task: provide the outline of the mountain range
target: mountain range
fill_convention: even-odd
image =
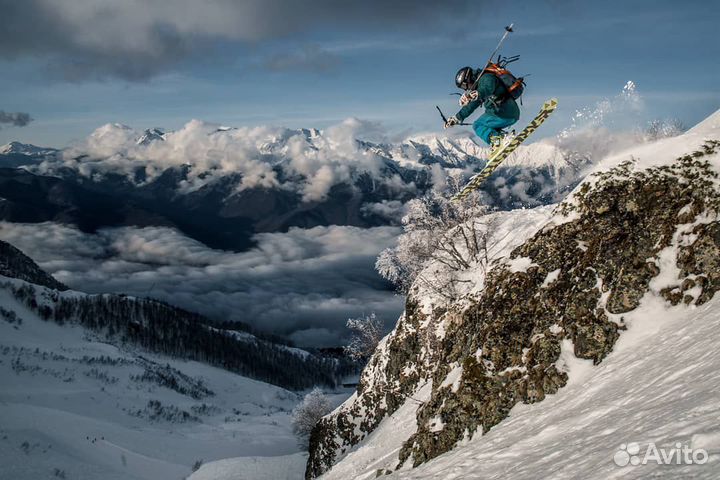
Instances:
[[[118,124],[108,124],[98,129],[83,142],[61,151],[13,143],[1,148],[0,159],[0,220],[29,223],[52,221],[73,225],[88,233],[107,226],[171,226],[213,248],[242,251],[252,246],[254,234],[331,225],[367,227],[399,223],[403,203],[433,188],[443,188],[449,183],[461,184],[464,178],[483,167],[488,150],[467,136],[450,137],[416,136],[397,143],[359,140],[358,125],[351,123],[325,132],[313,129],[237,129],[220,127],[195,121],[174,132],[152,129],[140,132]],[[575,184],[589,160],[578,161],[551,143],[535,143],[523,148],[502,168],[485,188],[487,201],[498,208],[530,207],[555,201]]]

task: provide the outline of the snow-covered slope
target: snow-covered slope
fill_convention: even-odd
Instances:
[[[139,298],[122,294],[87,294],[77,291],[72,291],[49,275],[19,250],[6,242],[0,241],[0,275],[17,280],[0,282],[0,287],[23,303],[43,319],[60,324],[71,324],[83,326],[114,345],[127,344],[143,348],[150,352],[166,354],[174,357],[205,362],[251,378],[294,390],[299,390],[317,385],[335,386],[354,367],[342,359],[328,359],[321,355],[278,343],[261,334],[253,335],[246,324],[225,322],[220,329],[217,322],[198,314],[149,298]]]
[[[720,460],[720,433],[716,427],[719,356],[713,353],[720,321],[717,295],[720,281],[720,111],[684,135],[634,148],[606,158],[553,214],[516,242],[508,242],[489,267],[480,264],[458,274],[468,293],[457,305],[427,300],[434,266],[430,264],[423,281],[411,290],[404,313],[393,332],[380,345],[361,378],[358,393],[319,424],[314,433],[306,477],[367,478],[390,474],[405,478],[605,478],[646,476],[715,478]],[[612,461],[621,444],[638,443],[644,449],[651,440],[667,450],[676,446],[708,449],[708,465],[617,467]]]
[[[294,393],[197,362],[176,360],[127,347],[119,348],[81,327],[45,321],[19,301],[5,288],[0,288],[0,445],[0,479],[27,480],[40,478],[105,479],[180,479],[190,474],[195,463],[230,457],[286,455],[297,452],[298,448],[289,426],[289,414],[299,397]],[[0,276],[2,283],[23,283]]]
[[[575,192],[579,191],[585,185],[591,185],[599,178],[591,174],[609,170],[625,162],[631,162],[632,170],[636,171],[652,167],[661,167],[676,164],[679,158],[689,155],[699,158],[703,152],[708,155],[704,159],[710,162],[713,171],[717,172],[720,168],[715,152],[709,152],[712,148],[712,143],[708,144],[707,142],[718,141],[720,137],[720,109],[680,136],[660,139],[654,142],[639,145],[608,156],[596,162],[590,171],[587,179],[580,185],[575,188]],[[706,180],[715,182],[714,176],[706,176]]]
[[[720,337],[720,299],[715,299],[697,308],[669,307],[650,294],[638,309],[626,317],[630,329],[621,335],[612,352],[600,365],[593,367],[589,360],[577,360],[569,351],[563,360],[568,362],[568,385],[539,404],[515,406],[506,420],[483,436],[477,435],[464,445],[416,469],[404,471],[382,478],[421,479],[527,479],[550,478],[556,479],[675,478],[716,479],[720,468],[720,405],[718,398],[720,383],[720,351],[716,348]],[[643,458],[650,442],[670,453],[678,442],[694,451],[705,450],[709,456],[707,465],[660,465],[653,461],[643,465],[619,467],[614,460],[623,445],[638,443],[640,447],[639,459]],[[380,448],[374,433],[365,445],[328,473],[323,479],[375,479],[374,466],[383,467],[378,454],[367,450]],[[386,423],[395,424],[394,417]]]
[[[307,453],[297,453],[290,455],[271,457],[245,457],[220,460],[203,465],[197,472],[190,476],[187,480],[300,480],[304,478],[303,472],[307,457]]]

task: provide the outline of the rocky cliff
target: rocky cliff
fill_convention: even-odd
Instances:
[[[313,433],[306,478],[316,478],[331,469],[351,451],[383,442],[383,449],[354,471],[371,471],[378,476],[425,463],[501,423],[515,405],[540,402],[566,385],[568,378],[565,359],[569,355],[601,364],[627,327],[625,316],[638,308],[646,295],[660,296],[669,305],[701,305],[709,301],[720,287],[720,181],[720,111],[685,135],[635,149],[607,160],[581,184],[525,242],[521,239],[489,268],[468,275],[478,288],[470,289],[463,301],[450,305],[428,301],[428,293],[417,285],[409,294],[405,311],[393,332],[381,343],[362,376],[357,393],[342,406],[320,422]],[[383,440],[379,425],[391,417],[399,421],[394,429],[395,440]]]

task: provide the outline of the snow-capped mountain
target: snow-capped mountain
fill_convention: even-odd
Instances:
[[[164,141],[165,131],[159,128],[152,128],[144,131],[140,138],[135,142],[139,145],[147,145],[155,141]]]
[[[382,181],[384,169],[424,170],[435,163],[447,169],[479,169],[490,150],[469,134],[452,136],[418,135],[396,143],[363,140],[363,122],[350,120],[324,131],[313,129],[289,129],[265,127],[247,128],[220,127],[194,120],[180,130],[169,132],[156,128],[139,132],[123,124],[108,124],[96,129],[85,141],[63,151],[63,164],[48,162],[40,172],[58,171],[62,167],[74,169],[83,176],[125,174],[132,183],[146,183],[170,167],[190,166],[190,177],[211,176],[205,181],[188,188],[196,188],[216,181],[221,175],[245,174],[253,168],[259,176],[247,180],[240,187],[284,188],[303,192],[303,183],[312,183],[319,170],[325,168],[331,177],[324,189],[309,196],[320,200],[327,192],[327,187],[368,174]],[[565,168],[571,165],[562,162],[563,152],[557,145],[548,141],[541,144],[522,146],[509,164],[529,168]],[[301,177],[301,185],[284,185],[295,178]],[[272,172],[266,168],[280,166],[284,172]],[[138,168],[145,169],[144,175],[136,175]]]
[[[26,144],[14,141],[0,147],[0,155],[9,155],[14,154],[25,155],[31,157],[43,157],[55,154],[59,150],[52,148],[40,147],[30,144]]]
[[[720,447],[717,425],[720,355],[716,354],[720,321],[717,292],[720,288],[720,110],[687,134],[630,149],[604,159],[567,199],[556,206],[496,213],[478,220],[487,225],[486,256],[455,274],[454,294],[459,300],[448,301],[442,264],[429,262],[408,294],[406,309],[393,330],[380,344],[362,375],[356,394],[318,424],[313,433],[306,478],[480,478],[615,478],[625,474],[633,478],[716,478]],[[705,462],[624,466],[651,442],[659,448],[704,450]],[[463,252],[463,239],[452,236],[456,252]]]
[[[43,161],[47,158],[55,155],[60,151],[52,148],[38,147],[34,145],[17,142],[11,142],[0,147],[0,168],[14,168],[35,165]]]

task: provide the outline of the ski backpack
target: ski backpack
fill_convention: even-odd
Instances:
[[[498,57],[498,61],[494,63],[490,61],[483,72],[493,74],[501,81],[506,88],[507,92],[507,97],[512,98],[516,100],[520,98],[524,91],[525,86],[524,77],[515,77],[510,71],[505,68],[507,64],[515,61],[519,59],[518,55],[511,57]]]

